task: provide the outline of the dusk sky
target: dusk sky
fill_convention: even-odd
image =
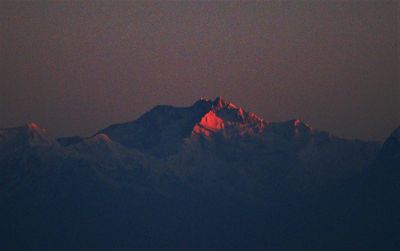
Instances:
[[[399,10],[397,1],[292,1],[220,1],[216,2],[196,1],[169,2],[165,1],[74,1],[64,4],[35,1],[0,1],[0,128],[20,126],[33,120],[56,136],[80,135],[87,136],[111,124],[133,120],[156,105],[189,106],[201,97],[212,98],[221,96],[249,111],[253,111],[269,121],[280,121],[299,118],[316,128],[347,138],[382,140],[400,125],[399,40]]]

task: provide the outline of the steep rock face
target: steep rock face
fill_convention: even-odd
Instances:
[[[233,104],[226,101],[220,97],[217,97],[212,103],[210,111],[201,118],[200,122],[195,125],[192,131],[192,135],[197,135],[210,136],[216,133],[224,133],[225,136],[230,137],[244,135],[261,135],[267,123],[253,113],[244,111],[243,108],[238,108]]]

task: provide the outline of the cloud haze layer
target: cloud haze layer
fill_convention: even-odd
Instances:
[[[34,120],[55,135],[92,134],[95,130],[117,122],[133,120],[156,104],[189,105],[200,97],[212,98],[221,95],[270,121],[279,121],[298,117],[315,127],[349,138],[384,139],[400,122],[400,92],[398,70],[396,3],[375,1],[361,2],[252,2],[248,3],[208,2],[111,2],[33,3],[0,2],[0,127],[12,127]]]

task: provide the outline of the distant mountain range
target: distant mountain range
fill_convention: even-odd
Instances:
[[[33,123],[21,127],[0,130],[0,240],[5,250],[111,250],[350,250],[399,250],[400,229],[399,204],[400,181],[400,127],[384,143],[342,139],[327,132],[318,130],[297,119],[284,122],[269,122],[217,96],[215,100],[201,99],[189,107],[157,106],[134,121],[112,125],[88,137],[77,136],[54,139],[48,137],[46,131]]]

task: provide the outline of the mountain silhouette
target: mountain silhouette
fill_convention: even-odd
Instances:
[[[189,107],[157,106],[133,121],[113,125],[100,130],[89,137],[76,136],[53,139],[34,122],[20,128],[0,129],[0,189],[1,242],[6,249],[42,250],[103,249],[129,250],[134,249],[159,250],[193,249],[208,250],[254,249],[281,250],[348,250],[373,248],[390,250],[397,248],[398,224],[396,210],[400,208],[398,201],[399,147],[398,129],[384,143],[342,139],[327,132],[318,130],[297,119],[281,122],[270,122],[217,96],[214,100],[201,99]],[[386,211],[391,211],[385,216],[375,216]]]

